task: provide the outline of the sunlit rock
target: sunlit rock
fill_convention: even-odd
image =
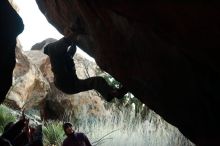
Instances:
[[[10,104],[15,107],[18,108],[26,108],[24,109],[30,108],[39,104],[40,101],[45,98],[49,89],[49,84],[47,80],[43,77],[43,75],[37,65],[33,64],[23,52],[20,48],[16,47],[16,66],[14,70],[13,79],[13,84],[9,91],[7,95],[7,99]],[[39,57],[38,60],[40,59]]]
[[[44,77],[50,82],[53,82],[53,76],[54,78],[52,71],[51,72],[51,67],[49,57],[42,52],[43,51],[36,50],[32,50],[30,51],[25,51],[24,53],[28,58],[30,61],[34,63],[41,72]]]

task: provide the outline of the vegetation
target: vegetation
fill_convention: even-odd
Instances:
[[[147,118],[143,119],[141,113],[137,114],[132,106],[128,107],[122,106],[119,110],[117,103],[113,103],[106,114],[106,115],[96,118],[89,116],[82,115],[81,117],[77,117],[77,121],[74,117],[72,121],[70,117],[69,120],[73,123],[75,127],[74,127],[76,131],[84,132],[89,138],[93,146],[121,146],[125,145],[130,146],[148,146],[146,145],[153,146],[168,146],[172,145],[185,146],[190,146],[192,145],[185,137],[180,134],[178,130],[167,123],[161,118],[156,115],[153,111],[149,111]]]
[[[124,106],[119,109],[118,110],[117,103],[114,103],[105,116],[100,117],[96,118],[89,116],[84,116],[82,113],[82,117],[74,118],[70,115],[69,119],[74,125],[76,131],[84,132],[90,140],[93,146],[121,146],[125,145],[130,146],[169,146],[173,145],[184,146],[192,146],[193,144],[188,141],[184,136],[180,134],[178,130],[167,123],[163,119],[159,117],[151,110],[145,120],[142,119],[141,114],[136,114],[134,107],[129,108]],[[49,121],[44,123],[43,124],[43,140],[45,146],[60,146],[65,137],[62,127],[62,121]],[[10,121],[15,121],[15,116],[13,116],[5,106],[0,106],[0,121],[1,127],[5,127],[3,126]]]
[[[115,99],[110,103],[107,103],[106,106],[107,111],[102,115],[98,117],[96,116],[89,115],[86,111],[82,110],[73,109],[64,113],[63,121],[55,121],[48,121],[43,123],[43,140],[45,146],[60,146],[65,137],[64,132],[62,126],[64,120],[71,122],[74,126],[75,131],[83,132],[87,135],[93,146],[124,146],[122,145],[131,146],[169,146],[173,145],[182,146],[189,146],[194,145],[184,137],[178,130],[167,123],[155,113],[149,109],[130,93],[127,93],[121,100]],[[5,106],[0,106],[0,127],[1,133],[3,128],[8,122],[15,121],[15,116],[13,116]],[[105,74],[104,77],[108,82],[108,83],[116,88],[118,88],[122,85],[118,82],[108,74]],[[80,113],[76,114],[78,110]]]
[[[62,127],[62,123],[58,121],[48,121],[50,122],[46,122],[43,127],[43,131],[44,143],[45,146],[53,145],[60,146],[64,138],[64,132]]]
[[[4,129],[4,128],[6,125],[7,124],[10,122],[15,122],[16,121],[16,117],[13,115],[12,114],[10,110],[5,106],[1,105],[0,108],[0,133],[2,133]]]

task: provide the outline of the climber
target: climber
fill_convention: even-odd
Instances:
[[[54,82],[57,88],[64,92],[64,93],[71,94],[79,93],[80,92],[89,90],[94,89],[100,93],[107,101],[109,101],[115,97],[119,97],[117,96],[120,95],[123,97],[124,93],[120,94],[119,95],[119,90],[112,88],[114,87],[109,86],[105,79],[102,77],[92,77],[85,79],[78,79],[77,75],[76,74],[75,65],[72,59],[76,51],[76,43],[71,40],[70,38],[64,37],[59,40],[53,43],[48,44],[44,49],[44,53],[48,55],[50,57],[51,67],[52,65],[52,70],[54,74]]]
[[[62,146],[92,146],[87,136],[83,133],[79,132],[75,132],[75,130],[73,128],[71,123],[68,122],[63,124],[63,129],[67,137],[66,138],[63,142]]]

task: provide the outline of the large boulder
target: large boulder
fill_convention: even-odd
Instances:
[[[15,108],[22,109],[29,109],[33,107],[38,105],[46,96],[49,90],[49,84],[47,80],[44,77],[37,65],[32,63],[31,61],[23,52],[18,46],[16,49],[16,65],[13,74],[13,84],[10,89],[7,95],[7,100],[10,104],[12,106]],[[42,60],[45,58],[38,56],[38,60]]]
[[[42,50],[47,44],[52,43],[58,40],[54,39],[55,38],[48,38],[46,39],[41,42],[34,44],[31,48],[31,50],[41,50],[42,52]]]
[[[25,51],[24,53],[32,63],[34,63],[37,68],[41,71],[42,75],[46,78],[49,83],[53,82],[53,72],[51,70],[50,60],[48,56],[43,53],[42,51],[36,50],[33,50],[29,51]]]
[[[100,67],[112,75],[123,84],[123,85],[143,102],[169,122],[178,127],[183,134],[199,145],[215,145],[218,143],[220,126],[220,117],[218,105],[220,104],[220,94],[219,90],[220,84],[220,61],[217,52],[220,46],[219,38],[220,34],[219,4],[213,3],[209,4],[201,2],[198,4],[180,3],[166,3],[159,1],[153,3],[148,1],[129,1],[121,0],[117,1],[111,0],[106,1],[98,0],[80,0],[68,1],[58,0],[54,1],[42,0],[36,0],[40,9],[50,23],[56,27],[62,34],[66,35],[67,30],[76,35],[71,38],[77,42],[84,51],[93,56]]]

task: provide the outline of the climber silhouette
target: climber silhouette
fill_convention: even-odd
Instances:
[[[51,64],[53,73],[54,73],[54,83],[56,87],[65,93],[69,94],[73,94],[89,90],[94,89],[97,91],[108,101],[112,100],[114,97],[123,96],[123,92],[119,94],[119,90],[116,89],[108,85],[107,81],[102,77],[90,77],[86,79],[78,79],[77,75],[76,74],[75,65],[72,59],[76,51],[76,43],[71,40],[71,39],[63,37],[59,40],[55,42],[48,44],[44,49],[44,53],[48,55],[50,59]]]

